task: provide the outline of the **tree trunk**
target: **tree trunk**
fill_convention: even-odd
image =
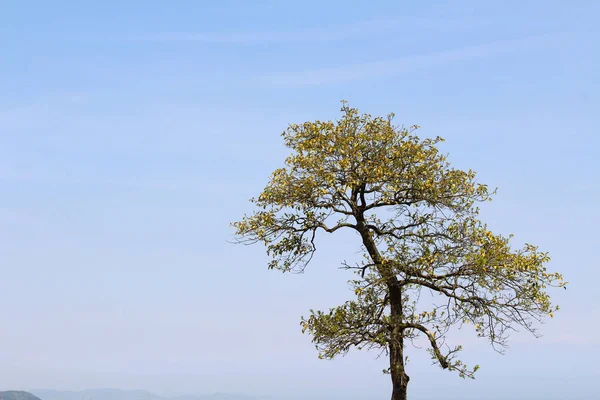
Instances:
[[[407,400],[407,388],[409,380],[409,376],[405,373],[404,364],[403,347],[402,339],[400,339],[400,343],[390,343],[390,368],[392,383],[392,393],[391,400]]]
[[[409,377],[404,370],[404,331],[399,327],[402,323],[403,314],[402,305],[402,289],[395,274],[384,266],[383,260],[366,225],[364,216],[362,212],[355,214],[356,220],[356,226],[362,237],[363,243],[382,278],[386,279],[387,283],[390,303],[390,314],[392,321],[392,330],[389,344],[390,360],[390,372],[392,379],[392,400],[406,400],[406,390],[408,386]]]
[[[404,348],[404,335],[403,331],[400,327],[403,319],[402,294],[401,286],[397,278],[393,272],[387,269],[372,237],[366,225],[362,211],[355,215],[357,222],[357,228],[361,235],[364,244],[374,264],[377,265],[377,269],[382,278],[386,279],[389,293],[390,309],[390,314],[393,325],[389,344],[390,370],[393,388],[391,400],[407,400],[407,389],[409,378],[405,371],[404,365],[405,361],[403,352]]]
[[[402,322],[403,317],[402,302],[402,292],[397,280],[393,279],[388,286],[390,298],[390,309],[393,327],[389,345],[390,365],[390,370],[392,382],[392,393],[391,400],[407,400],[407,389],[409,378],[405,371],[404,344],[404,332],[398,327]]]

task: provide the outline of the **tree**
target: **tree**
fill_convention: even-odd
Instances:
[[[436,146],[444,139],[421,139],[415,135],[416,126],[406,128],[393,125],[393,113],[384,118],[362,114],[342,101],[342,117],[337,121],[319,121],[290,125],[282,135],[286,145],[292,152],[285,161],[285,166],[273,172],[269,182],[254,203],[257,210],[234,224],[239,243],[264,243],[271,260],[267,267],[287,272],[302,272],[315,254],[317,234],[352,230],[362,248],[364,259],[356,264],[342,263],[343,268],[353,269],[357,277],[349,281],[356,298],[326,312],[318,311],[301,320],[302,330],[311,333],[320,357],[330,359],[353,348],[379,349],[388,356],[392,387],[392,400],[406,400],[409,378],[405,369],[405,346],[420,336],[425,339],[434,362],[443,368],[471,378],[478,367],[469,368],[456,357],[461,346],[449,348],[445,343],[450,327],[472,324],[478,336],[487,338],[496,351],[503,352],[509,331],[521,327],[537,336],[535,323],[559,309],[550,302],[547,287],[566,287],[562,275],[547,271],[548,254],[529,244],[518,250],[511,249],[510,238],[492,233],[478,218],[477,204],[492,199],[487,186],[476,182],[475,172],[454,169]]]

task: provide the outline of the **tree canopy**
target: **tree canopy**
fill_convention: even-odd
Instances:
[[[355,232],[364,257],[356,264],[344,263],[342,267],[355,270],[357,276],[349,281],[355,298],[327,311],[311,311],[310,316],[301,320],[302,330],[310,333],[321,358],[332,358],[353,348],[379,349],[389,355],[394,399],[404,399],[409,378],[405,371],[404,346],[419,335],[427,340],[432,357],[442,368],[457,372],[461,377],[472,377],[478,367],[468,368],[456,356],[461,346],[446,346],[446,336],[451,326],[472,324],[478,336],[486,338],[500,352],[506,345],[509,331],[520,327],[536,335],[535,323],[559,309],[551,303],[547,288],[566,286],[561,274],[547,271],[549,255],[530,243],[517,250],[511,247],[511,237],[492,233],[478,218],[478,204],[491,200],[493,194],[486,185],[477,182],[475,172],[454,169],[437,147],[443,138],[419,138],[416,134],[417,126],[406,127],[393,125],[394,114],[379,118],[364,114],[342,102],[341,117],[338,121],[317,121],[290,125],[282,136],[291,152],[282,168],[275,170],[263,191],[253,202],[257,210],[234,224],[239,241],[247,243],[263,242],[270,257],[269,268],[286,272],[303,271],[315,253],[318,234],[331,234],[343,229]],[[425,289],[435,301],[424,301],[420,294]]]

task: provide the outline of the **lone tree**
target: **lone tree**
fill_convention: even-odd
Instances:
[[[479,220],[477,203],[492,199],[487,186],[476,182],[474,172],[454,169],[435,146],[444,139],[421,139],[414,134],[417,126],[407,128],[394,126],[392,113],[385,118],[363,115],[343,102],[339,121],[319,121],[290,125],[282,135],[286,145],[292,152],[285,162],[285,167],[274,171],[267,186],[254,202],[257,210],[234,224],[238,240],[243,243],[263,242],[271,259],[269,268],[289,272],[302,272],[313,257],[318,232],[332,234],[343,229],[354,231],[364,253],[364,260],[355,264],[342,263],[343,268],[355,269],[356,278],[349,281],[356,298],[326,312],[318,311],[301,320],[302,330],[310,332],[321,357],[330,359],[354,347],[380,350],[389,356],[389,371],[392,382],[392,400],[406,400],[409,378],[405,369],[405,345],[421,335],[425,339],[434,362],[444,369],[472,378],[478,367],[470,368],[455,357],[461,347],[448,347],[445,343],[449,328],[471,323],[478,337],[486,337],[497,351],[503,352],[509,331],[521,327],[537,336],[534,324],[559,309],[552,305],[546,288],[566,286],[560,274],[547,272],[548,254],[529,244],[518,250],[511,249],[508,237],[494,234]]]

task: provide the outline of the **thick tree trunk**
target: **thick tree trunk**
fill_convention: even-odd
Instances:
[[[391,400],[407,400],[407,389],[409,378],[405,371],[404,342],[403,332],[399,327],[394,327],[392,331],[391,339],[389,344],[390,370],[392,382],[392,393]],[[402,321],[402,307],[401,290],[396,281],[389,285],[390,304],[392,320],[394,324],[400,324]]]
[[[402,295],[401,285],[393,272],[387,269],[371,235],[366,225],[362,211],[355,215],[357,222],[357,228],[361,235],[365,246],[374,264],[377,265],[377,269],[382,278],[386,279],[389,293],[390,314],[392,321],[392,330],[389,344],[390,370],[393,388],[391,400],[407,400],[407,389],[409,378],[405,371],[404,365],[405,361],[403,352],[404,348],[404,335],[403,330],[399,327],[402,323],[403,318]]]
[[[407,389],[409,378],[404,369],[404,358],[402,346],[402,343],[390,344],[390,368],[392,383],[392,393],[391,400],[407,400]]]

